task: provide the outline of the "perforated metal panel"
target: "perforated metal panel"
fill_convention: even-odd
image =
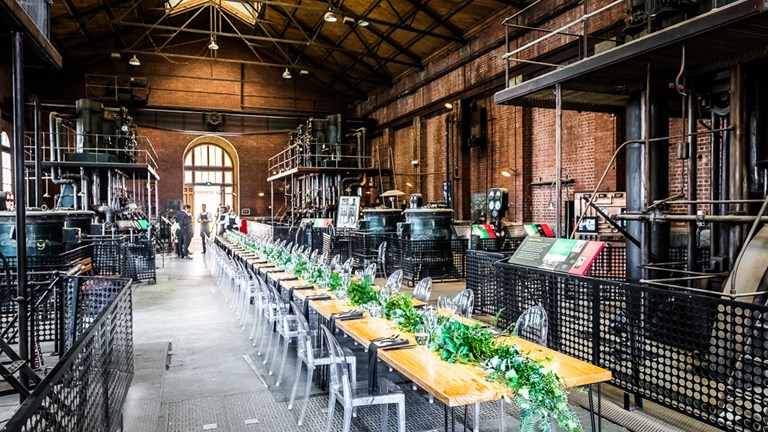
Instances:
[[[725,430],[740,431],[759,431],[768,429],[768,388],[764,384],[768,376],[764,362],[768,345],[768,334],[765,330],[768,307],[725,299],[716,294],[710,296],[689,292],[654,288],[611,281],[577,277],[502,263],[495,266],[504,309],[500,320],[502,325],[509,325],[528,307],[538,305],[544,306],[549,318],[548,345],[553,349],[611,370],[613,374],[612,383],[628,392],[653,401]]]

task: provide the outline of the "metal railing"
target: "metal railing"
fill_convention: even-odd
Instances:
[[[372,158],[369,156],[353,155],[349,154],[357,151],[358,144],[333,144],[311,143],[308,150],[304,145],[292,145],[270,158],[268,163],[269,169],[269,175],[275,175],[295,168],[304,167],[323,167],[364,168],[372,166]]]
[[[754,303],[739,300],[718,292],[706,294],[684,288],[668,289],[570,275],[497,262],[494,266],[499,306],[503,308],[498,322],[503,326],[511,325],[523,311],[532,306],[543,306],[549,317],[548,347],[610,370],[613,374],[611,383],[641,401],[647,399],[719,428],[730,431],[764,430],[766,426],[764,412],[767,407],[768,378],[764,362],[768,349],[768,333],[766,329],[768,310],[764,298]]]
[[[67,352],[24,402],[1,431],[116,431],[121,429],[122,409],[133,375],[133,342],[131,281],[122,279],[87,277],[62,277],[64,293],[62,299],[65,309],[69,312],[65,315],[67,339]]]
[[[17,0],[18,3],[43,34],[46,38],[50,38],[50,8],[51,2],[46,0]]]

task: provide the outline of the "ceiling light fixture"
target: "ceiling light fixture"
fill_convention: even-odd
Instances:
[[[359,19],[361,20],[358,20],[357,24],[362,27],[367,27],[369,24],[369,22],[364,19]]]
[[[141,64],[141,63],[135,54],[134,54],[128,63],[133,66],[140,66]]]
[[[445,108],[450,110],[453,109],[453,104],[449,102],[446,102],[444,105]]]
[[[339,20],[338,19],[334,13],[330,11],[327,11],[324,16],[324,20],[327,22],[336,22]]]
[[[219,49],[219,47],[217,43],[216,44],[216,39],[214,35],[212,35],[208,47],[209,49],[214,51]]]
[[[292,77],[292,75],[289,69],[287,67],[281,76],[285,79],[291,79]]]
[[[345,17],[347,16],[343,17],[343,24],[347,25],[352,26],[356,23],[355,19],[351,17]]]
[[[300,70],[300,75],[307,75],[309,74],[309,70],[303,69]]]

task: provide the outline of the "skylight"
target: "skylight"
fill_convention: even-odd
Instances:
[[[210,0],[167,0],[164,2],[166,13],[170,15],[174,15],[194,9],[205,7],[209,7],[220,8],[240,20],[251,25],[255,25],[259,14],[263,8],[263,4],[246,0],[234,1],[222,0],[218,1]]]

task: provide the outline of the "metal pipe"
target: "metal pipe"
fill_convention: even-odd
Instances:
[[[24,61],[23,34],[19,32],[12,32],[12,71],[14,138],[13,146],[14,166],[14,180],[15,212],[16,219],[15,223],[17,268],[17,298],[19,314],[18,333],[18,342],[19,356],[25,361],[29,362],[29,346],[30,336],[34,336],[34,327],[29,326],[30,313],[29,308],[33,301],[27,288],[26,220],[26,203],[24,199],[26,195],[26,184],[24,180],[25,165],[24,160],[24,77],[23,73]],[[26,384],[26,378],[22,375],[23,384]]]
[[[720,133],[713,133],[710,137],[710,173],[709,177],[710,183],[710,200],[709,204],[710,214],[715,215],[719,214],[719,209],[718,202],[721,198],[719,192],[719,169],[720,165],[719,150],[721,140]],[[720,256],[721,252],[719,247],[720,237],[720,227],[714,224],[710,229],[710,251],[711,263],[710,268],[715,262],[714,258]],[[710,116],[710,125],[712,129],[718,129],[720,126],[720,118],[713,109]]]
[[[34,170],[35,174],[34,189],[34,207],[40,207],[42,203],[42,179],[43,175],[42,160],[42,136],[40,124],[40,103],[38,98],[34,95],[33,100],[33,116],[34,150]]]
[[[646,265],[643,267],[653,270],[660,270],[672,273],[676,273],[697,275],[720,276],[724,277],[728,276],[729,272],[711,273],[707,273],[692,271],[676,269],[662,266],[662,264],[655,263],[654,265]],[[669,263],[672,264],[681,264],[679,263]]]
[[[742,65],[736,65],[731,70],[731,92],[731,119],[734,125],[734,139],[729,150],[729,174],[730,182],[728,190],[728,199],[735,200],[748,198],[748,169],[747,164],[748,144],[749,136],[748,132],[746,99],[745,72]],[[734,226],[729,228],[728,247],[728,254],[732,269],[735,266],[738,252],[744,242],[745,234],[743,227]],[[731,205],[731,214],[746,214],[747,208],[743,205]]]
[[[626,110],[626,135],[629,140],[617,148],[614,154],[613,160],[620,150],[625,146],[627,147],[626,156],[626,161],[627,213],[641,212],[643,208],[642,170],[643,162],[642,158],[644,137],[642,125],[643,121],[643,99],[642,94],[635,94],[629,97]],[[641,248],[633,244],[627,244],[627,278],[629,282],[637,282],[642,278],[641,267],[642,261]],[[642,239],[644,229],[643,224],[638,221],[630,221],[627,225],[627,230],[633,238]],[[598,189],[596,189],[586,207],[590,207]],[[607,168],[603,176],[598,183],[597,188],[601,185],[607,173]],[[578,227],[583,217],[583,212],[575,226]],[[609,168],[613,161],[608,164]]]
[[[672,200],[666,201],[662,200],[654,201],[654,205],[663,202],[667,204],[687,204],[685,205],[694,204],[726,204],[745,203],[758,204],[764,201],[761,199],[743,199],[739,200]]]
[[[562,93],[561,84],[557,83],[555,89],[555,152],[555,193],[556,197],[555,210],[556,231],[558,237],[564,237],[562,226]]]
[[[688,200],[691,201],[688,205],[688,215],[697,215],[697,206],[696,202],[697,196],[697,158],[698,154],[697,141],[696,137],[690,136],[685,144],[689,146],[689,159],[687,160],[688,176]],[[698,266],[698,253],[697,240],[698,231],[697,222],[693,221],[688,223],[687,255],[687,269],[694,272]],[[687,95],[687,104],[686,131],[691,134],[697,127],[693,95]]]
[[[741,223],[752,223],[758,216],[742,215],[704,215],[700,216],[683,214],[665,214],[654,216],[643,214],[620,214],[615,216],[618,220],[635,221],[656,221],[661,220],[679,222],[701,221],[704,222],[727,222],[740,224]],[[759,218],[761,222],[768,222],[768,216],[763,216]]]
[[[740,250],[734,265],[732,272],[732,276],[730,284],[730,290],[731,294],[735,294],[735,289],[736,273],[739,269],[740,264],[744,254],[747,248],[748,243],[753,237],[757,231],[758,224],[758,219],[762,219],[766,209],[768,206],[768,196],[766,196],[758,214],[753,223],[747,236],[746,240]]]

